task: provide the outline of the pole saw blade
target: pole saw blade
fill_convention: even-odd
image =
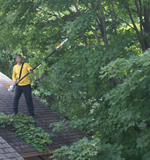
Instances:
[[[56,49],[60,49],[58,48],[62,47],[63,44],[68,41],[68,38],[66,39],[58,45],[57,44]]]

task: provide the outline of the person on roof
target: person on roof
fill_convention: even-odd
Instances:
[[[22,56],[17,54],[16,59],[17,64],[13,67],[13,71],[12,78],[14,83],[13,84],[15,87],[16,85],[15,90],[15,95],[13,101],[13,113],[11,114],[16,115],[18,111],[18,106],[19,100],[22,94],[23,93],[25,97],[26,102],[29,114],[29,116],[35,117],[34,116],[34,108],[32,98],[31,87],[29,74],[24,78],[17,84],[17,81],[20,79],[29,72],[30,73],[34,74],[34,71],[33,71],[31,66],[27,63],[23,63],[22,60]]]

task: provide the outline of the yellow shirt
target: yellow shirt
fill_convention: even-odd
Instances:
[[[19,79],[20,71],[22,64],[20,65],[16,64],[13,68],[13,72],[12,77],[13,81],[18,81]],[[20,79],[25,75],[27,74],[30,69],[32,69],[32,68],[28,63],[24,63],[22,70],[21,76]],[[30,79],[29,74],[17,84],[20,86],[22,86],[30,84]],[[34,74],[34,71],[33,72]]]

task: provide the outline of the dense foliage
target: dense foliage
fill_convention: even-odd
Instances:
[[[47,145],[52,143],[52,141],[50,137],[53,135],[46,132],[40,127],[35,127],[35,120],[33,118],[25,116],[24,114],[20,113],[17,115],[10,116],[6,115],[5,114],[1,112],[0,115],[0,127],[12,129],[11,130],[15,132],[13,133],[17,136],[18,136],[26,141],[26,143],[32,144],[39,152],[43,152],[43,151],[47,152],[49,150]]]
[[[7,0],[9,1],[0,0],[0,40],[0,70],[11,78],[12,69],[12,65],[15,64],[14,59],[16,53],[22,53],[24,57],[24,61],[28,61],[33,66],[35,65],[51,52],[58,44],[68,37],[69,41],[57,52],[52,56],[36,70],[36,75],[32,77],[33,93],[43,101],[65,117],[68,121],[63,121],[50,126],[55,126],[54,130],[67,129],[65,123],[73,128],[79,128],[86,133],[91,136],[92,140],[84,139],[76,143],[69,147],[65,146],[55,151],[54,156],[57,159],[66,159],[66,155],[71,159],[85,159],[94,160],[99,159],[118,160],[149,159],[150,155],[149,127],[150,115],[149,101],[150,92],[149,77],[150,69],[150,0],[65,0],[54,0],[50,1],[42,0]]]

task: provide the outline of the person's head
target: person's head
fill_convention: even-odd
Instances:
[[[21,55],[17,55],[16,58],[17,63],[22,63],[22,56]]]

